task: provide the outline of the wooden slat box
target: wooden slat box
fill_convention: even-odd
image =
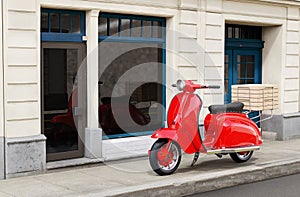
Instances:
[[[254,111],[269,110],[278,109],[278,88],[276,85],[264,84],[244,84],[242,85],[232,85],[232,102],[238,101],[244,103],[245,106],[244,109]]]

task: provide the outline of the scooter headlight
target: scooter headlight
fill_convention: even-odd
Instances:
[[[183,90],[185,86],[185,82],[182,80],[177,80],[176,85],[178,90],[181,91]]]

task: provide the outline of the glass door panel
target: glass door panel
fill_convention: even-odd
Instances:
[[[42,83],[43,83],[42,94],[43,101],[42,108],[43,119],[42,124],[44,133],[47,138],[46,145],[47,161],[79,157],[83,156],[83,146],[79,134],[84,130],[84,123],[82,114],[78,114],[74,113],[74,109],[79,108],[79,95],[82,96],[82,92],[77,86],[76,79],[77,72],[84,56],[84,44],[80,43],[42,43],[42,78],[43,76]]]

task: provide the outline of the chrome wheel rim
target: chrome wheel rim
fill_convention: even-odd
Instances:
[[[160,161],[158,161],[158,164],[161,169],[167,171],[171,170],[177,165],[179,158],[179,154],[180,156],[178,148],[173,143],[169,146],[171,146],[170,149],[170,153],[171,151],[173,155],[172,158],[172,162],[170,162],[167,166],[161,165]],[[168,154],[168,155],[169,156],[171,153]]]
[[[249,152],[238,152],[236,153],[237,157],[241,160],[245,160],[248,159],[251,153],[251,151],[247,151]]]

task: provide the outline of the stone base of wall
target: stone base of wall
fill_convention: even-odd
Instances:
[[[4,179],[5,178],[5,174],[4,161],[5,161],[4,156],[4,137],[0,137],[0,179]]]
[[[14,177],[20,175],[29,174],[38,171],[44,171],[46,168],[46,137],[43,135],[38,135],[34,136],[25,137],[11,138],[6,138],[6,178]]]
[[[296,113],[298,114],[284,115],[274,115],[272,118],[261,123],[261,126],[263,131],[267,131],[276,132],[277,134],[277,140],[287,140],[296,138],[300,138],[300,113]],[[267,117],[270,115],[263,115],[262,119],[263,118]]]

